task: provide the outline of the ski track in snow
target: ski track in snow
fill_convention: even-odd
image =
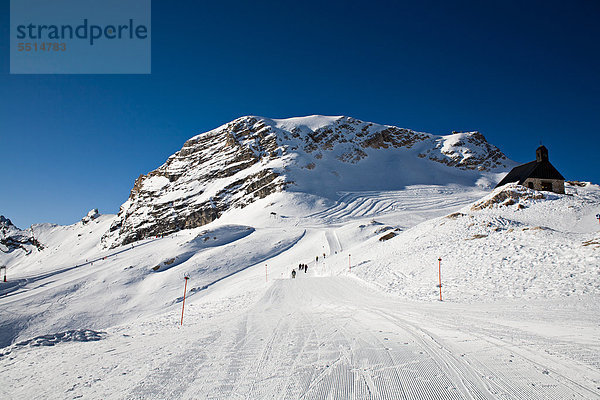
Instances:
[[[411,186],[401,191],[343,192],[336,204],[322,211],[307,216],[306,218],[321,220],[328,224],[339,223],[350,219],[374,217],[389,214],[418,214],[420,221],[436,215],[443,214],[445,210],[454,209],[471,202],[481,197],[483,192],[474,190],[468,191],[458,188],[444,187]]]
[[[335,229],[329,229],[325,232],[330,255],[333,254],[340,253],[344,250],[335,231]]]

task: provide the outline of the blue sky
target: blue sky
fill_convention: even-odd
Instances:
[[[22,228],[38,222],[75,223],[91,208],[114,214],[127,198],[136,177],[157,168],[190,137],[246,114],[280,118],[313,114],[341,115],[438,134],[477,129],[510,158],[523,163],[533,160],[540,140],[549,148],[551,161],[567,179],[600,182],[598,135],[600,131],[600,3],[589,0],[565,2],[539,1],[399,2],[387,1],[293,2],[180,2],[154,1],[152,7],[152,75],[9,75],[8,45],[9,1],[0,0],[0,123],[0,166],[3,172],[0,190],[0,212]]]

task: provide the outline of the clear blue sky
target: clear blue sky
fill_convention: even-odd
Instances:
[[[342,115],[444,135],[454,130],[479,130],[514,161],[530,162],[541,139],[549,149],[551,161],[567,179],[600,181],[598,133],[600,129],[600,2],[593,0],[567,1],[406,1],[283,2],[279,1],[178,2],[153,0],[152,11],[152,75],[8,75],[9,1],[0,0],[0,167],[3,173],[0,188],[0,212],[21,228],[37,222],[74,223],[93,207],[104,213],[115,213],[127,198],[136,177],[157,168],[191,136],[247,114],[279,118],[313,114]]]

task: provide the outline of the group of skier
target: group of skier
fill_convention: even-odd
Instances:
[[[309,265],[300,263],[298,267],[298,270],[301,271],[303,270],[306,273],[308,269],[308,266]],[[293,269],[291,275],[292,278],[295,278],[296,276],[296,271],[297,270]]]
[[[298,267],[298,271],[302,271],[302,270],[306,273],[308,269],[308,265],[306,264],[300,263]],[[292,269],[291,276],[291,278],[295,278],[297,274],[296,269]],[[315,258],[315,266],[317,265],[319,260],[319,256],[317,255]],[[326,255],[324,252],[322,256],[324,260]]]
[[[299,265],[298,263],[298,271],[304,271],[304,273],[308,272],[308,264],[304,264],[300,263]],[[296,276],[296,270],[294,269],[292,269],[292,278],[295,278]]]

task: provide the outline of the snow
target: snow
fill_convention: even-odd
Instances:
[[[52,347],[18,344],[2,359],[2,390],[17,398],[27,398],[43,392],[51,397],[89,397],[109,399],[222,398],[373,398],[396,399],[434,398],[439,399],[484,398],[588,399],[597,397],[598,361],[594,353],[598,344],[588,339],[598,334],[597,324],[589,324],[598,308],[583,309],[561,302],[540,304],[502,303],[491,306],[467,306],[451,303],[415,303],[384,295],[349,277],[316,277],[299,275],[297,279],[276,279],[260,288],[256,282],[252,291],[236,291],[236,287],[253,278],[251,274],[244,274],[226,285],[222,282],[203,298],[188,305],[183,326],[179,326],[176,313],[120,325],[97,334],[102,340],[57,343]],[[55,366],[61,373],[48,372],[49,364]],[[69,349],[67,359],[60,348]]]
[[[161,189],[169,183],[169,179],[165,177],[159,176],[154,176],[152,177],[151,177],[145,181],[145,186],[150,190],[157,190]]]
[[[84,220],[69,226],[38,224],[31,229],[44,248],[0,253],[0,265],[7,265],[7,283],[0,282],[0,397],[4,399],[45,398],[160,399],[170,398],[409,399],[595,399],[600,394],[600,225],[595,217],[600,211],[600,187],[594,184],[566,185],[566,195],[535,191],[512,184],[490,191],[502,171],[460,170],[416,156],[420,149],[369,150],[359,166],[336,159],[347,150],[343,144],[321,154],[293,153],[286,160],[272,159],[270,166],[286,171],[296,183],[294,190],[275,193],[241,208],[230,209],[211,224],[110,249],[101,246],[101,239],[118,217],[91,212]],[[310,116],[292,120],[270,120],[279,129],[303,126],[312,131],[347,117]],[[203,191],[213,193],[209,183],[201,188],[187,187],[176,193],[165,191],[158,201],[166,202]],[[473,133],[462,133],[443,140],[432,135],[426,138],[455,149]],[[161,188],[166,179],[158,176],[145,180],[148,187]],[[438,257],[441,262],[443,302],[438,301]],[[188,276],[184,321],[181,326],[184,276]],[[287,168],[290,160],[301,166],[315,161],[315,169]],[[300,139],[290,138],[285,146],[299,146]],[[381,168],[397,168],[398,174],[381,173]],[[296,270],[300,263],[308,264],[308,272]],[[25,235],[29,232],[9,228],[12,234]],[[465,150],[461,157],[478,156]],[[260,169],[255,164],[242,174]]]
[[[489,208],[479,209],[480,205],[502,192],[513,191],[518,187],[513,184],[498,189],[481,200],[448,216],[429,220],[384,243],[373,240],[354,250],[357,267],[353,272],[363,279],[373,282],[385,290],[414,299],[428,300],[435,296],[438,290],[432,283],[436,282],[438,271],[437,258],[442,257],[443,283],[447,301],[476,302],[492,299],[517,298],[530,299],[598,295],[600,291],[598,245],[584,245],[598,237],[598,227],[589,225],[590,216],[600,203],[597,186],[594,191],[580,191],[569,187],[567,195],[535,192],[544,199],[528,198],[534,191],[520,186],[521,198],[513,205],[494,204]],[[398,260],[402,260],[402,268],[397,267]]]
[[[101,215],[91,222],[64,227],[46,224],[33,227],[47,249],[10,259],[8,285],[0,286],[3,318],[0,357],[0,392],[3,398],[65,397],[118,398],[388,398],[597,398],[600,376],[598,247],[583,243],[600,238],[595,214],[600,204],[600,187],[567,187],[567,195],[528,196],[532,190],[509,185],[488,194],[473,187],[418,185],[395,191],[344,192],[337,202],[302,193],[277,193],[241,209],[233,210],[209,225],[107,251],[99,248],[99,239],[115,216]],[[483,209],[477,207],[504,191],[520,192],[514,204],[493,203]],[[437,259],[441,255],[444,303],[437,302]],[[184,325],[180,327],[183,275],[189,275]],[[301,262],[310,266],[291,281],[288,273]],[[392,230],[398,236],[383,242],[377,239]]]
[[[278,128],[286,130],[289,129],[293,129],[297,127],[301,128],[308,128],[308,130],[314,131],[329,125],[338,120],[344,117],[342,116],[333,116],[313,115],[311,116],[299,117],[283,119],[274,119],[272,120]]]

